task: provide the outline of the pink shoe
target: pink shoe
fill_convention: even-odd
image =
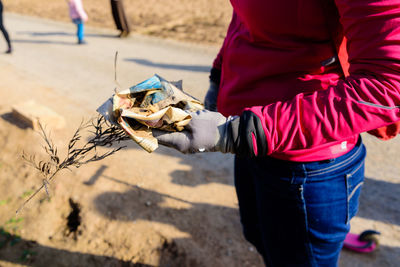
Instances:
[[[369,253],[373,251],[377,248],[378,244],[378,240],[376,236],[380,234],[379,232],[372,230],[365,230],[367,231],[363,231],[360,235],[351,233],[348,233],[346,236],[343,247],[360,253]]]

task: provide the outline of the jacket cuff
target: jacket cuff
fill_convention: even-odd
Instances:
[[[261,120],[257,115],[250,111],[244,111],[241,116],[228,121],[227,125],[226,142],[226,153],[228,152],[233,153],[239,156],[252,157],[261,156],[265,156],[267,153],[267,145],[266,138],[262,124]]]
[[[218,68],[213,67],[210,72],[210,76],[209,77],[210,81],[211,81],[217,84],[219,88],[221,77],[221,70],[217,69]]]

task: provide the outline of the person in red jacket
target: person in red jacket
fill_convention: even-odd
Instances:
[[[359,133],[378,129],[398,129],[400,118],[400,2],[395,0],[314,0],[298,1],[249,0],[245,1],[231,0],[234,12],[225,40],[211,70],[211,85],[205,100],[206,107],[213,109],[217,108],[219,112],[203,110],[191,114],[192,120],[184,131],[171,133],[152,130],[159,143],[176,149],[184,153],[215,151],[235,154],[235,183],[244,235],[257,249],[262,256],[267,266],[337,266],[340,251],[350,227],[350,219],[357,213],[358,201],[364,177],[364,162],[366,151]],[[389,133],[390,137],[397,135],[395,131]]]

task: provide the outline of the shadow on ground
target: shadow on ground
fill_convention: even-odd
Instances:
[[[377,250],[371,253],[367,254],[362,254],[347,250],[343,248],[340,258],[340,262],[339,266],[342,267],[392,267],[396,266],[400,261],[400,247],[394,247],[384,246],[380,245]]]
[[[68,45],[76,45],[76,41],[72,39],[77,35],[75,33],[65,32],[37,32],[25,31],[21,31],[16,33],[18,34],[16,35],[27,35],[34,38],[30,39],[24,39],[16,38],[12,40],[13,42],[18,43],[24,43],[41,44],[45,44]],[[85,33],[85,37],[92,37],[97,38],[95,37],[104,38],[118,38],[118,36],[117,35],[107,34],[101,34]],[[36,39],[36,37],[40,37],[43,38],[48,37],[52,37],[54,36],[69,36],[71,37],[71,41],[50,40],[46,39]]]
[[[226,221],[226,227],[236,227],[240,232],[240,225],[238,219],[238,210],[233,208],[203,203],[190,202],[186,200],[176,197],[146,189],[112,177],[106,176],[102,176],[102,178],[125,185],[130,189],[124,192],[106,192],[101,194],[95,198],[94,203],[97,211],[103,216],[113,220],[134,221],[142,219],[160,222],[172,225],[184,232],[189,233],[194,237],[200,232],[193,233],[193,221],[200,222],[202,222],[197,229],[204,230],[206,234],[210,225],[220,225],[217,221],[226,218],[233,218],[237,222]],[[191,205],[187,208],[177,208],[163,207],[159,205],[169,199]],[[136,213],[135,210],[143,210],[142,207],[149,207],[141,213]],[[211,218],[209,214],[216,215]],[[190,217],[192,221],[188,221]]]
[[[13,116],[12,112],[7,112],[9,113],[4,113],[0,115],[1,118],[9,123],[14,125],[21,129],[26,129],[31,128],[28,124],[22,121],[17,119]]]
[[[66,45],[76,45],[76,42],[70,41],[72,42],[60,41],[56,41],[44,40],[40,40],[22,39],[13,39],[13,42],[16,43],[24,43],[41,44],[49,44]]]
[[[67,267],[72,266],[80,267],[93,266],[104,266],[139,267],[151,267],[150,265],[138,263],[133,264],[133,263],[110,257],[64,250],[41,245],[34,241],[22,239],[15,235],[2,231],[0,234],[0,261],[2,261],[27,266],[35,266],[39,267],[48,266],[63,266]]]
[[[24,31],[20,31],[16,34],[27,35],[34,37],[38,37],[55,36],[76,36],[76,34],[75,33],[65,32],[42,32]],[[119,38],[119,37],[116,33],[115,35],[111,34],[101,34],[85,33],[85,36],[90,37],[112,38]]]
[[[151,61],[146,59],[134,58],[125,58],[124,61],[131,62],[133,62],[137,64],[146,66],[151,67],[167,69],[181,70],[195,72],[203,72],[207,73],[210,72],[211,66],[188,65],[178,64],[173,64],[159,63]]]
[[[175,246],[174,252],[177,257],[169,258],[170,262],[160,262],[160,266],[207,266],[211,261],[219,266],[217,256],[226,252],[234,247],[227,240],[216,233],[241,233],[241,227],[239,221],[238,209],[217,205],[192,202],[173,196],[142,188],[114,178],[102,175],[102,178],[128,186],[128,190],[123,192],[105,192],[97,196],[94,200],[94,205],[98,213],[107,219],[132,222],[139,221],[144,221],[155,222],[170,225],[182,232],[186,233],[191,237],[174,239],[169,243]],[[205,251],[216,251],[208,258],[204,258],[200,264],[197,260],[188,254],[199,249],[198,255]],[[181,202],[182,205],[177,204],[172,207],[163,205],[168,201]],[[237,252],[232,251],[235,257],[239,257]],[[236,239],[233,234],[232,240]],[[240,262],[236,266],[240,266]]]
[[[138,187],[112,177],[102,176],[102,178],[126,185],[130,190],[123,192],[106,192],[100,195],[94,200],[96,209],[101,215],[113,220],[130,221],[144,220],[172,225],[180,230],[190,234],[191,238],[195,240],[201,240],[206,236],[215,236],[215,240],[208,238],[207,242],[218,250],[223,250],[223,244],[217,244],[218,232],[222,231],[229,232],[241,231],[238,216],[238,210],[220,206],[201,203],[194,203],[171,196]],[[397,256],[400,263],[400,247],[380,246],[375,252],[368,254],[359,254],[345,249],[342,254],[340,266],[346,267],[365,266],[393,266],[393,257]],[[393,197],[398,187],[393,187],[391,183],[378,182],[367,178],[367,188],[364,192],[364,197],[369,190],[381,190],[389,198]],[[395,223],[398,223],[395,218],[391,218],[383,212],[375,212],[385,205],[385,200],[383,197],[378,203],[371,219],[379,221],[383,220]],[[172,199],[186,204],[190,204],[190,207],[177,209],[168,207],[161,207],[161,204],[167,199]],[[362,199],[364,208],[361,208],[361,216],[368,215],[365,210],[369,206],[368,199]],[[190,239],[185,240],[179,239],[180,247],[190,246]],[[193,222],[203,222],[194,228]],[[218,225],[225,225],[224,229],[219,229]],[[143,210],[142,206],[147,206],[149,209]],[[134,211],[141,211],[139,214]],[[367,189],[372,187],[375,189]],[[394,216],[398,216],[397,212]]]
[[[396,183],[391,183],[386,181],[382,181],[371,178],[365,178],[365,182],[363,186],[362,191],[360,198],[360,206],[359,211],[357,215],[359,217],[371,219],[376,221],[380,221],[396,225],[400,225],[400,184]]]
[[[190,170],[175,170],[170,173],[172,183],[187,186],[194,187],[207,184],[214,183],[229,185],[233,186],[233,180],[234,156],[231,154],[224,154],[215,152],[192,154],[183,154],[171,148],[160,146],[157,150],[151,153],[163,155],[170,157],[178,158],[180,164],[190,166]],[[125,146],[123,150],[144,150],[132,140],[127,140],[113,147]]]

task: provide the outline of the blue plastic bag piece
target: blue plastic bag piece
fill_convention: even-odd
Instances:
[[[150,103],[153,104],[155,104],[164,99],[167,97],[167,93],[166,95],[165,92],[161,91],[157,92],[156,92],[150,95],[149,97],[151,97]]]
[[[130,92],[133,94],[138,93],[142,93],[148,91],[148,90],[159,89],[159,91],[154,92],[146,97],[142,102],[140,106],[142,107],[146,107],[146,106],[155,104],[165,99],[170,96],[173,92],[168,84],[169,82],[164,79],[156,74],[154,76],[130,88]]]
[[[130,88],[131,93],[135,93],[144,92],[153,89],[162,89],[162,85],[159,76],[155,75],[154,76],[134,86],[130,87]]]

